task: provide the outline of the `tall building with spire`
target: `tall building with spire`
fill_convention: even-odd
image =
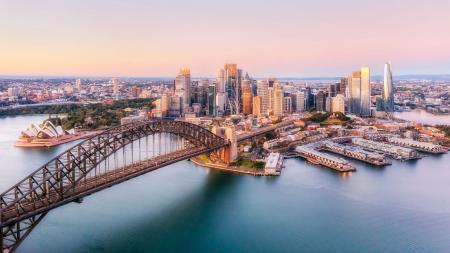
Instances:
[[[383,94],[384,110],[388,112],[394,112],[394,96],[393,81],[391,67],[391,63],[387,62],[384,67],[384,85]]]
[[[183,113],[188,111],[189,106],[190,108],[191,91],[190,93],[191,84],[191,80],[190,69],[188,68],[182,68],[176,78],[175,83],[175,95],[181,98],[182,110]]]

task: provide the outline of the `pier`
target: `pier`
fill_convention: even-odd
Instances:
[[[365,162],[374,165],[381,166],[385,165],[389,165],[392,163],[382,155],[376,153],[367,151],[356,147],[344,145],[337,143],[329,141],[323,141],[318,148],[321,150],[325,150],[331,152],[351,158]]]
[[[399,146],[389,144],[381,142],[377,142],[360,138],[353,138],[352,143],[363,148],[371,151],[380,152],[391,157],[395,159],[401,160],[405,160],[418,159],[422,157],[416,150]]]
[[[408,148],[416,149],[416,150],[428,153],[437,154],[447,153],[447,149],[440,145],[437,145],[432,143],[416,141],[412,139],[400,138],[396,137],[392,137],[387,139],[388,142],[397,145]]]
[[[305,145],[296,147],[296,151],[300,156],[304,158],[308,161],[315,164],[322,165],[340,172],[346,172],[355,171],[356,169],[354,166],[344,159],[338,158],[315,150],[315,146],[311,144]]]

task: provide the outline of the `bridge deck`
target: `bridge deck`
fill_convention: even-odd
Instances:
[[[2,226],[5,226],[38,214],[46,212],[57,207],[68,203],[95,192],[154,170],[170,164],[190,158],[209,151],[207,148],[194,148],[186,149],[159,156],[154,159],[145,160],[137,163],[116,169],[112,171],[101,174],[91,178],[87,178],[79,183],[75,189],[64,189],[69,191],[65,193],[63,200],[56,191],[50,191],[46,197],[32,200],[30,199],[23,200],[19,205],[26,210],[25,214],[18,215],[17,206],[12,206],[9,208],[2,210]]]

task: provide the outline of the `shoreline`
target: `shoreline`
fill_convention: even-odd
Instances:
[[[196,165],[206,168],[215,169],[222,171],[233,173],[244,174],[256,176],[276,176],[276,175],[268,173],[263,169],[258,170],[256,169],[247,168],[239,167],[233,167],[222,165],[207,163],[202,162],[201,160],[195,157],[190,159],[190,161]]]

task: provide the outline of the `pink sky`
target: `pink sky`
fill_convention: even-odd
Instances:
[[[332,1],[267,0],[189,1],[162,0],[144,1],[95,0],[89,1],[50,0],[38,1],[15,0],[2,2],[0,10],[1,35],[0,46],[0,75],[69,75],[92,76],[174,76],[180,67],[189,67],[194,76],[214,76],[217,69],[227,62],[234,62],[253,76],[261,77],[270,76],[306,77],[311,76],[342,76],[362,66],[370,66],[375,74],[381,74],[384,61],[392,61],[395,74],[450,74],[450,14],[450,1],[386,0],[356,1],[352,0]]]

